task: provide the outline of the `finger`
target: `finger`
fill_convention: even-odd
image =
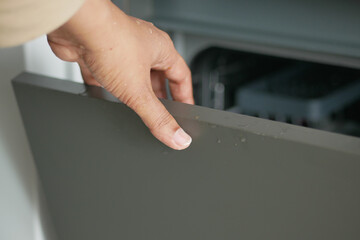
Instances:
[[[173,49],[173,52],[170,57],[168,61],[164,61],[165,65],[161,66],[164,72],[165,76],[169,81],[169,85],[172,96],[175,101],[191,104],[195,104],[194,103],[191,72],[189,68],[183,58],[177,53],[175,49]]]
[[[182,130],[174,118],[170,114],[156,96],[148,88],[147,92],[146,90],[140,91],[139,95],[133,100],[135,102],[127,102],[128,106],[132,108],[141,118],[145,124],[150,130],[155,137],[166,145],[172,148],[177,150],[181,150],[186,148],[190,145],[192,138]]]
[[[155,94],[158,98],[162,98],[165,99],[167,98],[166,87],[165,77],[163,73],[164,72],[153,70],[151,72],[151,80],[152,88]]]
[[[172,96],[175,101],[177,101],[186,103],[190,104],[194,104],[193,92],[191,72],[187,65],[180,55],[179,56],[179,57],[173,65],[165,71],[165,75],[169,80],[169,85]]]
[[[155,137],[166,145],[174,149],[179,150],[187,148],[191,143],[192,139],[178,124],[155,95],[151,88],[150,82],[149,85],[136,85],[128,84],[126,89],[120,89],[115,86],[106,86],[105,88],[109,90],[116,97],[135,111],[140,117]]]
[[[82,62],[78,62],[80,69],[82,77],[85,83],[89,85],[100,86],[101,88],[101,84],[97,81],[96,80],[93,76],[91,72],[86,65],[81,63]]]

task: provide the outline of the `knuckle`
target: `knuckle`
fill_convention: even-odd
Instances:
[[[122,102],[131,108],[135,111],[137,111],[141,110],[141,107],[144,107],[145,102],[143,100],[141,96],[133,94],[125,94],[119,98]]]
[[[179,89],[176,91],[177,96],[182,99],[183,99],[187,98],[188,94],[186,91]]]
[[[170,36],[167,32],[160,30],[160,32],[165,41],[173,43],[172,42],[172,41]]]
[[[157,116],[154,119],[151,123],[149,127],[151,130],[155,130],[163,128],[165,126],[169,125],[173,120],[172,116],[166,111],[164,111]]]
[[[118,78],[111,78],[106,81],[105,81],[103,85],[105,89],[106,89],[112,94],[116,97],[121,100],[120,98],[122,97],[122,92],[120,86],[120,82],[116,79]]]
[[[168,51],[172,52],[176,51],[172,40],[170,36],[167,32],[161,31],[161,35],[163,40],[164,46],[167,50]]]
[[[86,66],[90,69],[95,69],[97,68],[96,61],[97,63],[96,58],[97,57],[95,57],[90,54],[85,54],[81,57],[83,57],[83,60]]]
[[[186,99],[187,99],[193,95],[187,91],[183,91],[179,90],[177,91],[175,91],[176,98],[182,101]]]

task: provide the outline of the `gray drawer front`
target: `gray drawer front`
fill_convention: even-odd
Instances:
[[[194,138],[190,148],[184,151],[174,151],[164,146],[153,137],[135,114],[129,108],[113,99],[102,88],[90,87],[86,88],[81,84],[63,81],[32,74],[24,73],[16,78],[13,83],[16,95],[50,211],[59,239],[73,240],[124,239],[164,240],[275,239],[328,239],[360,239],[360,139],[194,106],[168,101],[163,102],[179,122]]]

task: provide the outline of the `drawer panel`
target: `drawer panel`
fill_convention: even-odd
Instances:
[[[168,101],[163,101],[166,107],[193,138],[193,144],[185,151],[176,151],[165,147],[152,136],[135,113],[112,97],[103,89],[27,73],[23,73],[12,81],[47,202],[59,239],[73,240],[78,239],[155,239],[192,240],[247,239],[360,239],[360,139],[353,137],[315,130],[206,108]]]

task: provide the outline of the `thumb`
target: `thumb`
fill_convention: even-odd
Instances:
[[[192,138],[180,127],[176,121],[166,109],[164,106],[155,95],[151,88],[152,87],[143,87],[140,89],[128,88],[122,95],[119,99],[135,111],[141,118],[145,124],[150,130],[153,135],[160,141],[169,147],[177,150],[181,150],[187,148],[191,144]]]

